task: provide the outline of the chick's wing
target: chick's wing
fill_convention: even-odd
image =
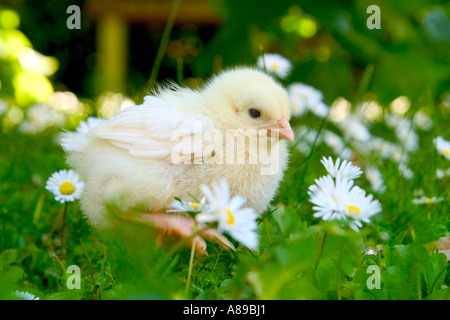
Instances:
[[[114,117],[92,129],[88,134],[90,138],[107,140],[114,145],[127,151],[132,155],[137,157],[156,158],[164,158],[176,154],[179,161],[200,156],[202,146],[198,143],[194,143],[194,135],[201,135],[204,130],[213,127],[212,121],[204,115],[190,114],[167,105],[162,99],[153,96],[145,98],[145,104],[126,108]]]

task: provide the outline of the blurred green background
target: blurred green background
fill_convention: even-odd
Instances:
[[[351,100],[355,97],[364,72],[368,65],[374,65],[373,77],[366,91],[371,93],[370,99],[385,105],[400,95],[408,96],[414,104],[443,103],[448,105],[450,90],[450,3],[446,1],[421,0],[417,1],[281,1],[182,0],[157,80],[177,79],[177,68],[181,69],[187,85],[195,86],[198,82],[195,78],[203,78],[222,68],[238,64],[254,65],[262,47],[264,51],[280,53],[292,61],[295,67],[286,82],[303,81],[323,91],[328,104],[341,95]],[[148,81],[172,2],[159,0],[111,1],[61,1],[3,0],[0,9],[1,42],[0,65],[1,97],[24,109],[37,101],[43,101],[54,91],[72,91],[79,97],[93,99],[105,91],[120,92],[140,102]],[[67,6],[77,4],[81,10],[81,29],[68,30],[65,23],[71,14],[66,13]],[[381,10],[381,29],[367,29],[366,22],[370,15],[366,12],[368,5],[378,5]],[[52,58],[44,63],[46,68],[32,68],[39,58],[29,57],[22,47],[33,48],[37,54]]]

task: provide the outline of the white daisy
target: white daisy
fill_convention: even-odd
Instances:
[[[346,117],[340,122],[338,124],[344,133],[344,137],[348,140],[353,140],[363,142],[367,142],[371,139],[371,134],[365,125],[359,120],[357,116],[351,115]]]
[[[65,124],[66,120],[66,116],[61,112],[52,108],[48,104],[44,103],[36,103],[26,111],[27,118],[19,128],[22,132],[29,133],[37,133],[42,131],[49,127],[54,126],[60,127]]]
[[[345,177],[337,176],[335,180],[329,175],[315,180],[315,184],[309,187],[310,202],[316,205],[313,208],[316,212],[313,217],[320,217],[324,220],[349,220],[351,228],[357,232],[362,225],[362,222],[370,222],[369,218],[377,213],[381,212],[381,206],[378,200],[373,200],[372,195],[366,196],[365,191],[358,187],[353,185],[353,181]]]
[[[440,154],[444,156],[447,160],[450,160],[450,142],[446,140],[441,136],[439,136],[433,140],[434,143],[436,148]]]
[[[379,157],[382,159],[389,159],[395,147],[395,145],[394,144],[379,137],[373,137],[372,139],[363,145],[365,146]]]
[[[293,64],[289,60],[278,54],[263,54],[258,58],[257,62],[257,66],[263,69],[265,68],[269,72],[275,74],[283,79],[287,77],[291,70]]]
[[[397,114],[391,113],[386,113],[385,116],[385,121],[386,125],[392,128],[403,127],[410,128],[411,126],[411,121],[410,119]]]
[[[329,112],[329,108],[325,103],[321,101],[319,103],[311,105],[309,109],[313,113],[317,116],[321,118],[325,118],[328,114]]]
[[[47,180],[46,189],[53,193],[56,201],[63,203],[67,202],[71,202],[75,200],[80,199],[81,194],[84,187],[84,183],[80,179],[78,175],[75,171],[71,170],[61,170],[61,171],[53,173],[51,177]]]
[[[330,131],[326,130],[323,134],[323,139],[326,144],[333,150],[333,152],[341,158],[345,159],[349,159],[352,155],[352,150],[348,147],[346,147],[346,146],[342,139],[337,135]]]
[[[443,201],[443,197],[439,198],[434,197],[430,198],[425,196],[421,196],[420,198],[414,198],[412,201],[413,203],[417,205],[424,204],[430,204],[439,202]]]
[[[101,123],[105,121],[105,119],[94,117],[88,117],[86,121],[81,121],[76,129],[77,132],[81,133],[86,134],[93,128],[97,126]]]
[[[293,116],[301,116],[307,112],[308,111],[306,103],[303,100],[302,94],[300,90],[298,90],[298,88],[295,84],[288,87],[288,92],[289,98],[291,105],[291,112]]]
[[[310,196],[310,202],[316,205],[312,210],[318,211],[313,216],[325,220],[341,220],[346,218],[342,201],[342,193],[348,193],[353,185],[353,180],[343,179],[340,178],[335,181],[330,175],[328,175],[315,180],[315,184],[310,186],[308,192]]]
[[[89,117],[86,121],[82,121],[76,129],[76,133],[64,133],[60,139],[60,144],[66,152],[69,151],[81,151],[82,147],[86,141],[86,134],[92,129],[100,124],[105,121],[105,119],[93,117]]]
[[[361,176],[362,171],[359,167],[352,165],[352,162],[345,160],[341,163],[341,159],[337,158],[335,163],[333,163],[333,159],[331,157],[327,158],[323,157],[321,161],[327,171],[331,176],[335,178],[338,176],[345,177],[350,180],[355,179]]]
[[[411,128],[409,127],[399,126],[395,128],[395,133],[400,143],[404,146],[407,151],[411,152],[415,152],[418,150],[419,146],[419,137],[415,131]]]
[[[357,186],[354,186],[348,194],[348,198],[344,199],[345,203],[345,212],[348,217],[353,218],[349,226],[357,232],[362,226],[361,222],[370,223],[369,218],[378,213],[381,212],[381,206],[378,200],[373,200],[372,201],[373,197],[370,193],[367,197],[365,191]]]
[[[409,160],[409,156],[405,151],[404,153],[402,149],[399,145],[393,144],[391,144],[390,147],[390,155],[389,159],[399,164],[399,165],[404,164],[406,164]]]
[[[325,130],[323,134],[323,138],[325,143],[331,148],[334,150],[332,151],[338,150],[342,150],[345,146],[344,142],[342,140],[339,136],[332,132],[328,130]]]
[[[205,195],[212,210],[208,212],[202,212],[196,216],[196,220],[201,223],[207,223],[218,222],[218,232],[225,232],[250,249],[255,250],[258,246],[258,239],[255,230],[257,227],[256,220],[257,216],[252,208],[240,208],[247,200],[240,196],[235,196],[230,199],[229,185],[226,180],[222,179],[219,184],[213,184],[212,189],[202,184],[201,189]]]
[[[398,168],[399,173],[406,179],[409,180],[413,179],[414,175],[414,172],[409,168],[405,162],[400,162]]]
[[[36,297],[32,294],[28,292],[20,291],[16,290],[13,294],[18,298],[25,300],[39,300],[39,297]]]
[[[425,113],[421,111],[417,111],[414,116],[413,119],[414,126],[420,129],[425,131],[429,131],[433,126],[433,123],[429,116]]]
[[[446,176],[450,176],[450,168],[449,168],[445,170],[441,169],[437,169],[436,172],[436,176],[438,179],[442,179]]]
[[[179,199],[174,199],[171,204],[171,207],[175,209],[172,210],[167,210],[167,212],[207,212],[211,209],[210,208],[209,206],[205,204],[206,198],[204,197],[199,201],[201,202],[189,202]]]
[[[315,144],[318,145],[321,143],[322,139],[322,135],[318,135],[318,131],[316,129],[307,127],[308,126],[299,126],[297,130],[296,131],[296,136],[301,136],[302,138],[297,145],[297,149],[304,154],[307,155],[310,153],[312,148]]]
[[[287,88],[291,105],[292,114],[295,116],[299,116],[303,115],[306,111],[310,111],[316,115],[323,118],[328,115],[329,109],[327,105],[323,103],[323,94],[318,90],[312,87],[302,83],[293,83]]]
[[[380,172],[377,168],[370,166],[365,169],[365,174],[367,179],[370,183],[372,188],[375,192],[382,193],[386,190],[386,188],[384,184],[384,181]]]

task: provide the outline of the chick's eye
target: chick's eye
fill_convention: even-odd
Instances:
[[[251,108],[250,110],[249,108],[249,115],[253,118],[259,118],[261,116],[261,112],[259,110]]]

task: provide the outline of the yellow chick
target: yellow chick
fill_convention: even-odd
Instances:
[[[201,184],[209,185],[222,178],[227,179],[231,196],[239,195],[247,199],[246,206],[252,207],[259,214],[265,211],[275,194],[288,162],[287,140],[294,141],[294,135],[289,123],[290,115],[289,99],[284,88],[271,77],[254,68],[240,67],[224,71],[213,77],[199,91],[180,87],[174,84],[164,87],[159,87],[156,94],[144,98],[144,104],[127,108],[96,126],[87,133],[65,133],[63,137],[68,155],[68,162],[80,175],[85,184],[81,200],[81,207],[91,225],[98,228],[107,228],[127,220],[151,225],[162,233],[183,237],[192,236],[194,223],[189,216],[167,212],[175,196],[192,202],[188,193],[202,199]],[[216,231],[211,229],[202,234],[203,238],[211,239],[231,248],[231,243]],[[105,204],[119,202],[123,214],[113,218],[106,214]],[[137,205],[144,206],[147,212],[134,219],[126,212]],[[206,242],[200,237],[196,238],[196,251],[201,254],[206,254]],[[202,143],[195,142],[197,137],[202,137]]]

